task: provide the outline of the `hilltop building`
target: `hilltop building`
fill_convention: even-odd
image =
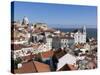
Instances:
[[[29,21],[27,17],[25,15],[22,22],[22,25],[28,25],[29,23]]]
[[[45,23],[35,23],[33,26],[34,28],[46,30],[47,28],[47,24]]]

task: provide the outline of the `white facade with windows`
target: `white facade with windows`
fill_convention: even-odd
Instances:
[[[64,38],[65,39],[61,39],[61,47],[62,49],[68,46],[68,39]]]
[[[82,30],[82,32],[78,30],[75,34],[74,32],[74,34],[75,43],[86,43],[86,27],[84,26]]]
[[[53,49],[52,48],[52,38],[46,38],[46,44],[49,50]]]

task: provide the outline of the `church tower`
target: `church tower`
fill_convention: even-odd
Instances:
[[[86,33],[87,35],[86,30],[86,26],[84,24],[82,32],[83,34],[83,43],[86,43]]]
[[[83,29],[83,33],[86,34],[86,26],[84,24]]]

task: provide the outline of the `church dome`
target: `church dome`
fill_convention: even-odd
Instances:
[[[29,21],[27,17],[25,15],[22,22],[22,24],[26,25],[29,24]]]

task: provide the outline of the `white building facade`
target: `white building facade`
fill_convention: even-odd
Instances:
[[[86,27],[84,26],[82,30],[82,32],[78,30],[78,31],[74,33],[74,37],[75,43],[78,43],[76,44],[81,43],[86,43]]]

